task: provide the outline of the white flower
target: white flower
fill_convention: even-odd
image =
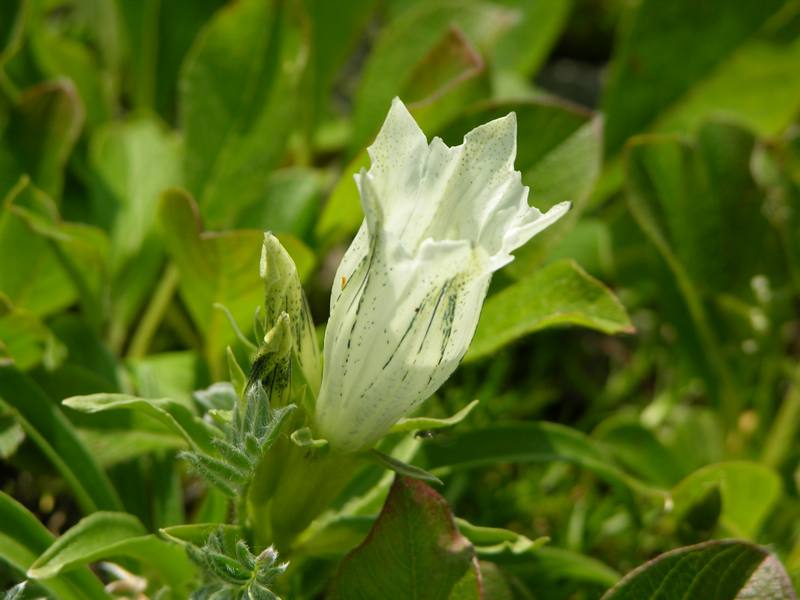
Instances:
[[[570,203],[560,203],[544,214],[527,204],[528,188],[521,184],[521,175],[513,167],[516,150],[516,119],[513,113],[478,127],[466,135],[463,144],[450,148],[437,137],[430,144],[401,101],[396,98],[370,152],[371,168],[355,176],[366,218],[338,268],[330,302],[330,318],[325,336],[323,380],[315,414],[316,431],[338,451],[358,451],[372,446],[398,419],[409,414],[438,389],[457,367],[473,336],[492,273],[514,259],[510,253],[565,214]]]

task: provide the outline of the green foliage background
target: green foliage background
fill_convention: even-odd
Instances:
[[[163,584],[178,590],[197,575],[183,554],[154,534],[164,527],[226,520],[226,504],[174,457],[187,443],[172,424],[188,427],[208,409],[192,392],[228,378],[228,345],[243,365],[250,357],[217,302],[248,336],[264,289],[257,270],[263,230],[275,232],[296,263],[317,323],[325,323],[334,268],[363,217],[353,179],[393,97],[402,97],[426,133],[456,145],[471,127],[514,110],[519,122],[518,168],[539,209],[571,199],[571,214],[517,253],[517,260],[496,276],[465,365],[424,408],[425,416],[448,417],[477,397],[481,403],[454,428],[413,439],[415,462],[443,478],[442,495],[466,523],[496,598],[596,599],[625,572],[663,551],[706,540],[733,537],[771,546],[798,586],[800,567],[800,1],[592,0],[6,0],[0,8],[0,487],[0,588],[12,586],[34,564],[41,589],[59,599],[108,597],[85,564],[109,556],[150,579],[150,594]],[[300,540],[281,594],[288,598],[314,598],[327,588],[341,558],[363,538],[371,522],[355,519],[317,539]],[[126,409],[88,415],[61,405],[63,398],[103,392],[171,399],[149,414]],[[531,541],[547,535],[549,544],[483,551],[468,523],[511,530]],[[110,533],[82,555],[71,546],[47,550],[56,538],[88,514],[81,527]],[[386,492],[362,503],[360,517],[377,514]],[[380,478],[378,472],[353,484],[357,496]]]

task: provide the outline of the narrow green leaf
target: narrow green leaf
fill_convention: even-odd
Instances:
[[[196,571],[182,549],[166,542],[147,532],[137,518],[125,513],[98,512],[86,517],[59,537],[29,568],[27,574],[32,579],[46,580],[59,574],[100,560],[124,557],[142,561],[159,573],[162,581],[176,589],[185,588],[196,576]]]
[[[443,485],[440,479],[425,470],[392,457],[373,448],[369,454],[380,464],[386,468],[391,470],[400,475],[406,477]]]
[[[184,404],[168,398],[156,399],[142,398],[121,394],[105,394],[101,393],[84,396],[76,396],[66,399],[61,403],[72,409],[87,413],[96,413],[108,410],[125,409],[141,412],[158,420],[183,437],[191,447],[206,452],[213,452],[212,435],[207,425],[190,411]]]
[[[14,499],[0,491],[0,558],[15,569],[24,574],[37,557],[54,542],[54,537],[39,521],[36,517]],[[88,568],[82,567],[68,574],[42,581],[41,584],[57,598],[67,600],[106,600],[110,597],[105,593],[102,583]]]
[[[556,460],[574,463],[587,469],[609,482],[647,494],[662,495],[663,493],[628,475],[617,466],[604,448],[576,430],[552,423],[535,422],[500,425],[468,431],[453,431],[433,438],[422,445],[420,452],[428,469],[435,472],[456,468],[467,468],[506,462],[550,462]]]
[[[402,418],[392,427],[391,432],[395,433],[419,430],[433,430],[451,427],[463,421],[472,411],[478,405],[479,400],[475,399],[459,411],[450,417],[444,418],[418,417]]]
[[[27,434],[50,460],[69,485],[83,511],[88,513],[101,509],[121,509],[121,502],[110,482],[94,458],[81,441],[69,422],[56,406],[35,383],[12,366],[0,364],[0,398],[17,412],[21,423]]]

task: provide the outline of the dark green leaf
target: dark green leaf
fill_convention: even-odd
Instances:
[[[366,541],[347,556],[339,568],[330,598],[351,600],[380,598],[403,600],[413,599],[446,600],[459,580],[473,568],[474,552],[468,541],[459,534],[445,500],[425,484],[417,480],[397,477],[379,517]]]
[[[37,385],[14,367],[0,364],[0,398],[16,411],[27,434],[39,447],[65,479],[83,511],[88,513],[100,509],[119,510],[121,502],[107,477],[80,439],[67,419]]]
[[[768,598],[778,600],[792,600],[796,598],[783,568],[765,549],[741,541],[727,540],[709,542],[667,552],[630,573],[604,596],[602,600],[670,600],[677,597],[686,600],[734,600],[746,598]],[[768,594],[760,595],[768,590]]]

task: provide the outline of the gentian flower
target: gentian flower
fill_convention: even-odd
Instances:
[[[492,273],[513,260],[512,252],[566,213],[570,203],[559,203],[544,214],[527,204],[528,191],[513,165],[516,153],[516,118],[513,113],[478,127],[465,136],[463,144],[450,148],[438,137],[429,142],[401,101],[396,98],[370,152],[371,167],[355,176],[366,218],[337,270],[330,302],[330,317],[325,336],[323,378],[315,410],[315,431],[339,452],[353,452],[371,447],[401,418],[412,413],[446,381],[462,359],[473,336]]]

